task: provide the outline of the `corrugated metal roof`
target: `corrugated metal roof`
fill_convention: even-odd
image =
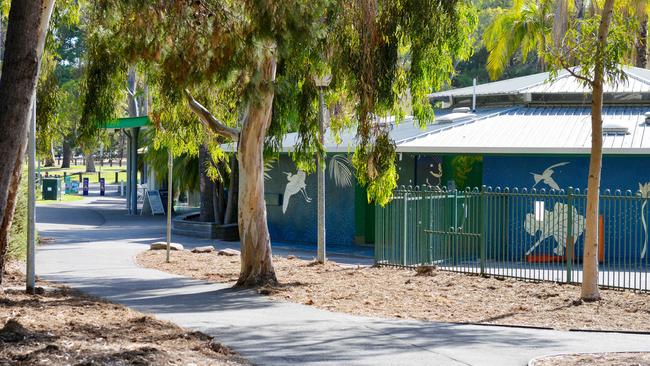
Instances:
[[[517,94],[526,89],[545,82],[549,79],[549,73],[547,72],[509,79],[476,85],[476,95]],[[441,97],[471,96],[473,93],[473,86],[469,86],[430,94],[429,96],[434,98]]]
[[[547,72],[477,85],[476,90],[476,96],[487,95],[519,94],[534,93],[556,94],[561,93],[590,93],[589,89],[585,87],[582,83],[565,71],[560,71],[555,79],[549,81],[549,73]],[[616,84],[610,83],[605,83],[605,93],[646,93],[650,92],[650,70],[627,66],[622,69],[627,75],[627,81]],[[470,96],[473,94],[473,87],[470,86],[431,94],[430,97],[435,98]]]
[[[591,145],[591,130],[590,109],[578,107],[551,107],[528,108],[523,107],[499,115],[451,126],[412,140],[401,143],[396,149],[400,152],[469,153],[524,154],[528,153],[589,154]],[[611,124],[628,128],[630,134],[619,134],[605,135],[603,139],[605,154],[650,154],[650,126],[646,126],[644,113],[650,111],[650,107],[604,107],[603,112],[604,125]]]
[[[526,89],[522,92],[528,93],[561,94],[568,93],[578,93],[582,94],[587,93],[591,93],[590,87],[586,86],[574,77],[569,75],[565,75],[551,82],[547,82]],[[646,93],[650,92],[650,84],[637,78],[628,75],[627,80],[616,83],[606,83],[604,86],[604,93]]]
[[[450,123],[433,123],[428,125],[423,128],[416,124],[413,117],[409,116],[398,124],[394,123],[394,118],[390,118],[382,121],[391,124],[390,136],[397,144],[430,133],[439,129],[467,122],[477,118],[483,118],[508,111],[514,108],[484,108],[475,112],[473,116]],[[357,144],[356,129],[346,129],[340,132],[340,143],[337,143],[333,135],[329,130],[326,132],[325,147],[328,152],[352,152]],[[297,133],[291,133],[284,136],[282,144],[282,152],[288,152],[293,151],[299,137]],[[452,109],[440,109],[435,112],[437,118],[453,113]]]

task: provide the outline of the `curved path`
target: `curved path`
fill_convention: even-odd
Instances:
[[[42,205],[37,210],[40,236],[56,238],[54,243],[40,246],[37,255],[37,273],[43,279],[63,283],[92,295],[99,296],[176,323],[181,326],[205,332],[214,336],[256,364],[267,365],[305,364],[310,365],[524,365],[534,356],[565,352],[623,351],[650,350],[650,336],[613,333],[589,333],[407,321],[362,317],[330,312],[303,305],[276,301],[247,290],[233,290],[224,285],[207,283],[136,266],[133,257],[154,240],[160,240],[164,234],[164,220],[160,217],[130,217],[125,215],[121,198],[95,198],[64,205]],[[174,240],[190,246],[204,245],[206,241],[180,237]]]

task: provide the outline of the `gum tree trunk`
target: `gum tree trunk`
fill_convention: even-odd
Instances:
[[[200,221],[207,222],[215,222],[214,196],[215,191],[214,186],[215,183],[208,177],[207,171],[208,171],[207,165],[209,161],[209,154],[206,146],[202,144],[199,148],[199,155],[200,201]]]
[[[591,119],[592,131],[592,142],[588,181],[585,240],[583,258],[583,280],[581,290],[581,298],[586,301],[595,301],[601,298],[599,293],[598,282],[599,210],[599,196],[602,162],[602,117],[604,69],[606,53],[607,37],[612,16],[614,0],[607,0],[603,7],[603,11],[598,33],[598,45],[596,51],[592,87]]]
[[[86,172],[89,173],[96,172],[95,164],[94,159],[94,154],[90,153],[91,154],[85,154],[86,168]]]
[[[70,164],[72,153],[72,151],[71,146],[68,140],[66,138],[63,143],[63,152],[62,157],[61,168],[70,168]]]
[[[277,283],[272,261],[270,237],[267,224],[267,214],[264,196],[263,157],[263,146],[267,131],[270,125],[274,94],[273,87],[276,70],[276,60],[273,47],[265,45],[264,55],[259,69],[261,82],[258,95],[255,100],[251,102],[248,113],[241,130],[238,148],[239,172],[238,222],[241,245],[241,273],[236,285],[246,287]]]
[[[0,211],[0,283],[1,285],[10,228],[12,223],[27,138],[29,116],[36,89],[39,68],[50,18],[55,0],[32,0],[30,1],[12,1],[9,15],[0,83],[0,144]]]
[[[636,52],[635,66],[641,68],[646,68],[647,64],[647,43],[648,21],[647,14],[643,8],[639,15],[641,17],[639,29],[637,33],[637,37],[635,46]]]

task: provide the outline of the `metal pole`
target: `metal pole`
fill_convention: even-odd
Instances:
[[[317,160],[317,191],[318,209],[317,218],[318,236],[317,261],[320,263],[326,263],[326,234],[325,211],[325,165],[326,153]],[[323,87],[319,87],[319,113],[320,111],[319,126],[320,135],[319,137],[321,145],[324,145],[324,141],[325,129],[324,124],[325,114],[325,109],[323,91]]]
[[[33,97],[31,124],[29,128],[28,151],[28,212],[27,235],[26,275],[26,293],[35,294],[35,154],[35,139],[36,117],[36,96]]]
[[[171,149],[168,148],[168,186],[167,215],[166,238],[167,242],[166,253],[166,262],[169,263],[170,261],[171,234],[172,203],[172,186],[173,182],[172,178],[173,168],[173,158],[172,154]]]
[[[476,91],[477,81],[475,77],[473,80],[472,99],[472,112],[475,112],[476,110]]]

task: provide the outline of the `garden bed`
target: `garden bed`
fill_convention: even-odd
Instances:
[[[589,366],[594,365],[625,366],[650,365],[650,353],[639,353],[630,352],[626,353],[606,353],[584,354],[572,354],[551,356],[539,358],[531,361],[530,366]]]
[[[27,295],[24,290],[24,278],[15,265],[10,267],[5,276],[4,290],[0,289],[0,365],[157,365],[237,365],[248,364],[244,359],[203,333],[188,331],[171,323],[162,321],[119,305],[86,296],[62,286],[39,282],[39,286],[46,287],[40,295]]]
[[[630,331],[650,331],[650,295],[626,291],[602,290],[603,301],[585,303],[579,300],[580,287],[574,285],[550,283],[534,283],[507,279],[487,278],[436,270],[421,274],[413,270],[382,267],[357,267],[343,266],[329,262],[325,266],[294,258],[274,257],[274,264],[280,285],[270,288],[262,288],[257,290],[276,299],[309,305],[328,310],[361,315],[451,322],[543,327],[563,330],[576,329]],[[217,282],[235,283],[240,269],[239,257],[219,256],[215,253],[197,254],[186,251],[172,253],[171,263],[165,263],[165,251],[146,251],[137,257],[139,265],[185,276]]]

